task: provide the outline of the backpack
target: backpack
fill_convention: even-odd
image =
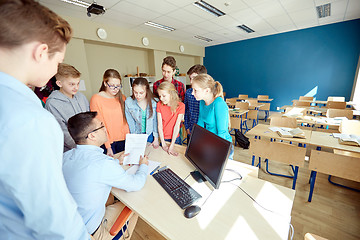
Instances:
[[[241,133],[241,131],[236,131],[235,135],[235,139],[236,141],[239,145],[241,147],[244,149],[248,149],[250,144],[249,140],[250,139],[246,137],[246,136]]]

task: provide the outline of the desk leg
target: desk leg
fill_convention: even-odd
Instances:
[[[314,188],[316,177],[317,172],[315,171],[311,171],[310,180],[310,191],[309,193],[308,202],[311,202]]]

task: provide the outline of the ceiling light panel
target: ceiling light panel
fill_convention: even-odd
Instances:
[[[236,26],[239,28],[248,33],[251,33],[256,32],[254,30],[247,26],[243,24],[243,25]]]
[[[217,8],[211,5],[204,1],[200,0],[201,1],[194,2],[193,4],[203,10],[218,17],[225,15],[226,14]]]
[[[322,18],[327,17],[331,15],[331,3],[326,4],[322,5],[316,7],[316,11],[317,11],[318,18]]]
[[[61,1],[71,4],[82,7],[87,8],[92,4],[90,3],[89,3],[79,0],[61,0]]]
[[[144,24],[148,26],[149,26],[163,30],[168,31],[174,31],[175,29],[171,27],[157,23],[149,21],[145,23]]]
[[[200,40],[208,42],[214,41],[213,40],[202,36],[196,35],[194,37]]]

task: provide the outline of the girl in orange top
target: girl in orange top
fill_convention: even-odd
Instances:
[[[126,98],[121,91],[122,86],[121,83],[121,78],[119,72],[113,69],[109,69],[105,71],[103,77],[103,81],[99,93],[93,95],[90,101],[90,110],[98,112],[97,117],[102,121],[106,128],[107,132],[108,141],[102,147],[105,151],[104,153],[111,156],[119,152],[124,151],[126,134],[129,133],[129,127],[126,120],[124,103]]]
[[[167,153],[176,156],[179,154],[174,150],[174,144],[181,144],[180,135],[179,137],[180,125],[181,121],[185,112],[185,104],[181,102],[178,95],[174,85],[170,82],[162,82],[157,89],[160,100],[157,105],[158,131],[161,142],[162,147]],[[166,141],[171,142],[169,146],[164,142]]]

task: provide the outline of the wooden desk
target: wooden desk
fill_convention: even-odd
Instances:
[[[257,169],[251,166],[234,161],[230,161],[227,167],[236,168],[243,175],[243,180],[230,183],[222,183],[219,189],[214,191],[209,198],[210,190],[204,183],[196,183],[191,176],[185,180],[204,197],[197,203],[203,210],[194,218],[188,219],[183,216],[183,211],[156,181],[153,177],[149,176],[143,190],[128,193],[118,189],[113,189],[113,194],[134,211],[146,222],[166,238],[175,240],[192,239],[288,239],[290,217],[295,191],[284,187],[261,180],[257,178]],[[168,166],[183,179],[195,169],[181,153],[178,157],[170,156],[160,148],[151,150],[149,158]],[[261,208],[239,189],[234,185],[238,185],[254,198],[264,207],[279,214],[272,213]],[[233,173],[225,170],[223,180],[232,179],[238,176]],[[182,153],[185,151],[185,147],[176,146],[176,150]],[[202,206],[200,205],[207,199],[206,203]]]
[[[248,132],[247,135],[250,136],[250,152],[252,155],[252,165],[255,165],[255,157],[259,157],[259,162],[257,166],[261,167],[261,158],[265,158],[266,164],[266,170],[269,174],[274,175],[286,177],[293,178],[293,184],[292,188],[295,189],[298,171],[299,167],[304,167],[306,151],[305,145],[309,142],[311,135],[311,130],[303,130],[305,134],[306,138],[305,139],[297,138],[286,138],[280,137],[277,133],[270,130],[269,125],[259,124]],[[268,160],[272,160],[283,163],[288,164],[295,166],[295,168],[292,167],[294,174],[294,176],[273,173],[268,170]]]
[[[345,145],[339,143],[338,139],[333,137],[330,133],[318,132],[312,132],[311,140],[309,144],[315,149],[311,150],[311,153],[309,161],[309,169],[311,170],[310,183],[310,190],[308,199],[309,203],[312,199],[312,198],[316,177],[317,172],[320,172],[331,175],[354,181],[360,182],[360,160],[359,156],[360,152],[360,147]],[[341,154],[336,154],[337,150],[340,150]]]

